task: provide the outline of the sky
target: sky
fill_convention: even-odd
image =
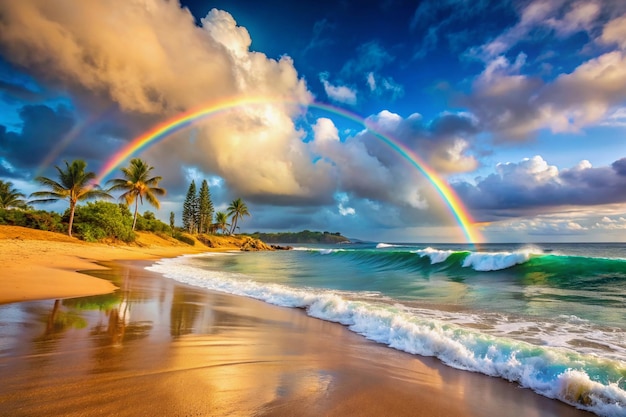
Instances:
[[[0,0],[0,177],[28,195],[40,188],[34,179],[40,175],[55,177],[55,167],[80,157],[87,161],[88,169],[98,173],[120,149],[155,126],[187,111],[239,100],[248,104],[228,107],[133,153],[153,166],[167,192],[159,210],[143,205],[167,223],[172,210],[180,223],[183,199],[191,180],[208,180],[215,207],[223,211],[234,198],[242,197],[252,214],[239,223],[241,232],[313,230],[339,232],[348,237],[381,242],[465,242],[467,238],[458,221],[459,212],[472,216],[475,232],[488,242],[562,242],[626,241],[626,2],[619,0],[445,0],[317,1],[187,0],[94,0],[88,1]],[[458,197],[457,207],[441,195],[444,188]],[[417,158],[418,167],[402,155],[398,147]],[[67,203],[37,207],[63,211]],[[104,180],[122,176],[118,169]]]

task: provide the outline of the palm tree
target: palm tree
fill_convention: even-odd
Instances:
[[[22,199],[25,195],[13,188],[13,184],[10,182],[5,182],[0,179],[0,208],[5,209],[15,208],[22,209],[27,209],[27,203]]]
[[[72,237],[72,228],[76,204],[80,201],[96,198],[113,198],[105,191],[101,190],[97,184],[91,184],[96,177],[94,172],[86,172],[86,161],[78,159],[74,161],[70,164],[65,160],[66,170],[63,170],[57,166],[55,167],[59,174],[59,182],[53,180],[42,176],[36,178],[36,181],[51,189],[51,191],[40,191],[32,193],[30,197],[44,197],[31,202],[47,203],[61,200],[68,199],[70,204],[70,216],[68,228],[68,235]]]
[[[233,234],[237,226],[237,222],[241,217],[246,216],[251,216],[246,205],[241,198],[232,201],[231,205],[228,208],[228,215],[232,217],[232,223],[230,231],[230,234]]]
[[[143,203],[144,198],[153,206],[158,209],[160,205],[156,195],[162,196],[166,194],[166,190],[157,186],[162,179],[161,175],[149,178],[150,172],[154,167],[150,166],[139,158],[135,158],[130,161],[130,166],[120,169],[126,178],[120,179],[113,179],[108,182],[113,184],[108,191],[118,190],[122,190],[126,191],[118,198],[125,200],[126,204],[130,205],[134,200],[135,204],[134,215],[132,230],[135,231],[139,202]]]
[[[216,224],[215,222],[215,227],[222,230],[222,234],[224,234],[228,227],[229,226],[228,221],[228,214],[224,212],[220,211],[219,211],[215,214]]]

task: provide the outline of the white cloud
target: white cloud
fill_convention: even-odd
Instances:
[[[246,59],[249,52],[249,48],[252,42],[248,32],[245,28],[238,26],[235,20],[228,12],[216,9],[211,9],[206,17],[201,19],[202,27],[212,36],[210,37],[224,46],[235,56],[241,59]]]
[[[472,152],[468,138],[477,132],[476,121],[473,115],[463,112],[457,113],[443,112],[430,122],[423,120],[422,116],[416,113],[404,118],[387,110],[384,110],[367,118],[367,123],[373,130],[387,135],[403,144],[427,162],[429,166],[441,173],[449,173],[468,172],[473,170],[478,166],[478,162]],[[386,149],[376,141],[368,141],[369,151],[375,155],[386,164],[391,164],[385,154]]]
[[[355,209],[346,205],[349,203],[349,196],[345,193],[338,193],[335,197],[338,202],[337,208],[340,215],[343,216],[353,216],[357,213]]]
[[[626,201],[626,158],[618,160],[609,166],[593,167],[589,161],[583,160],[570,169],[559,169],[538,156],[527,158],[517,163],[502,163],[497,165],[494,173],[476,180],[476,185],[465,182],[455,183],[454,187],[468,207],[472,208],[476,218],[486,222],[505,218],[522,217],[541,212],[546,213],[562,213],[568,210],[592,210],[588,207],[595,207],[596,211],[590,214],[596,217],[600,216],[599,208],[614,205],[618,206]],[[579,222],[584,227],[590,226]],[[571,228],[577,227],[572,223]]]
[[[533,133],[541,129],[550,129],[553,133],[578,132],[587,126],[598,125],[619,124],[621,116],[620,109],[626,99],[626,54],[621,51],[611,51],[582,63],[570,73],[561,74],[554,81],[547,83],[540,79],[521,74],[520,70],[526,58],[521,53],[513,64],[501,55],[488,63],[485,69],[474,81],[472,94],[465,101],[488,131],[494,132],[498,140],[525,140]]]
[[[333,85],[328,81],[329,73],[320,73],[320,80],[328,97],[333,101],[352,105],[356,104],[357,100],[357,94],[355,90],[349,87],[340,85]]]
[[[305,105],[313,99],[288,56],[275,60],[249,49],[251,41],[246,29],[239,26],[229,13],[212,9],[197,27],[192,15],[176,1],[141,2],[121,0],[96,0],[72,4],[72,13],[49,2],[25,0],[0,3],[0,45],[5,59],[26,69],[48,88],[68,92],[77,100],[76,105],[87,112],[94,105],[96,112],[119,107],[130,131],[138,133],[183,111],[225,101],[237,96],[278,98]],[[222,177],[231,191],[245,197],[287,199],[331,200],[329,193],[334,187],[329,166],[323,163],[314,164],[302,133],[293,123],[294,106],[270,100],[263,104],[237,107],[211,118],[211,123],[198,123],[192,132],[182,132],[148,149],[143,155],[152,161],[159,160],[159,175],[184,181],[180,166],[192,166],[204,174]]]
[[[518,22],[486,44],[470,50],[470,55],[484,60],[486,69],[473,81],[473,90],[465,103],[477,116],[487,131],[492,131],[498,141],[525,140],[541,129],[548,129],[555,133],[575,133],[588,126],[599,125],[621,126],[623,122],[610,116],[623,107],[626,97],[626,10],[623,2],[599,1],[533,0],[521,8]],[[520,51],[514,61],[510,56],[512,51],[521,47],[525,41],[557,42],[581,32],[586,32],[590,42],[584,47],[587,54],[597,51],[603,52],[584,61],[568,73],[563,73],[548,81],[539,76],[547,73],[531,76],[526,72],[547,56],[545,52],[533,62],[526,64],[527,55]],[[551,63],[543,62],[544,69],[548,67],[550,76],[555,68]],[[607,47],[616,49],[607,51]]]
[[[520,163],[498,163],[496,166],[496,171],[501,178],[506,178],[509,183],[524,184],[543,184],[555,181],[560,182],[558,178],[559,172],[557,166],[549,165],[541,156],[537,155],[531,158],[524,158]]]
[[[606,115],[600,124],[605,126],[620,127],[626,127],[626,107],[620,107]]]
[[[621,49],[626,49],[626,15],[613,19],[604,26],[603,31],[598,41],[605,44],[617,44]]]
[[[489,42],[479,47],[471,48],[469,55],[478,57],[488,62],[498,56],[506,53],[519,43],[532,38],[535,28],[546,28],[552,31],[559,38],[564,38],[573,35],[582,31],[591,33],[599,23],[602,7],[602,1],[580,1],[572,2],[564,0],[534,0],[521,9],[520,17],[517,23],[509,28]]]
[[[366,82],[367,80],[367,84],[371,92],[373,92],[377,90],[376,80],[373,72],[369,72],[367,75]]]
[[[582,31],[590,31],[599,15],[601,10],[601,6],[599,2],[586,0],[572,3],[569,9],[562,18],[552,17],[546,20],[545,24],[555,30],[557,36],[564,37]]]
[[[339,142],[340,139],[338,131],[331,119],[325,118],[319,118],[316,122],[312,127],[314,135],[314,146],[320,145],[325,142]]]
[[[344,82],[350,82],[354,85],[360,86],[364,80],[367,90],[373,95],[379,97],[384,96],[393,101],[404,94],[404,90],[403,86],[394,80],[391,76],[385,75],[384,71],[395,59],[378,41],[371,41],[359,46],[356,51],[356,57],[347,61],[344,65],[339,73]],[[322,80],[329,96],[328,88],[333,87],[328,81],[328,74],[323,72],[323,76],[326,81]],[[347,88],[355,94],[354,102],[349,102],[349,104],[355,104],[357,92],[352,88]],[[343,97],[350,93],[343,91],[340,97]],[[366,92],[359,92],[363,94]]]
[[[383,77],[375,75],[373,72],[369,72],[366,77],[366,82],[370,92],[376,96],[388,95],[391,100],[395,100],[396,98],[401,97],[404,93],[404,89],[401,85],[397,83],[390,77]]]
[[[488,43],[478,48],[474,48],[470,53],[473,55],[477,55],[488,61],[506,52],[521,40],[525,39],[532,29],[538,25],[548,21],[549,17],[554,15],[565,0],[534,0],[527,5],[521,12],[520,21]]]

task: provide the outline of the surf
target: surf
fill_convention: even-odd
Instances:
[[[351,330],[371,340],[408,353],[435,357],[451,367],[506,379],[550,398],[554,398],[605,417],[623,416],[626,412],[626,369],[623,361],[582,353],[561,347],[541,346],[499,335],[495,335],[440,318],[436,312],[426,314],[399,303],[384,303],[380,295],[355,291],[343,291],[309,287],[292,287],[284,284],[258,282],[246,274],[204,269],[200,258],[183,258],[164,259],[147,268],[180,282],[208,289],[256,299],[280,306],[304,309],[310,316],[344,325]],[[310,251],[313,256],[349,256],[354,261],[361,256],[361,262],[370,262],[377,257],[369,251],[359,254],[344,250],[324,254],[320,251]],[[379,258],[395,263],[411,258],[429,265],[431,259],[408,250]],[[452,251],[444,263],[456,257],[465,259],[470,253]]]

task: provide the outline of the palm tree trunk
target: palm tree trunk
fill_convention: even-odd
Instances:
[[[233,225],[232,223],[231,228],[229,234],[231,234],[232,235],[234,230],[236,229],[237,220],[237,216],[233,216]]]
[[[68,229],[68,236],[71,237],[72,237],[72,231],[74,216],[75,212],[76,202],[70,202],[70,215]]]
[[[135,202],[134,218],[133,220],[132,231],[135,231],[136,222],[137,218],[138,208],[138,197],[137,199],[136,197]]]

